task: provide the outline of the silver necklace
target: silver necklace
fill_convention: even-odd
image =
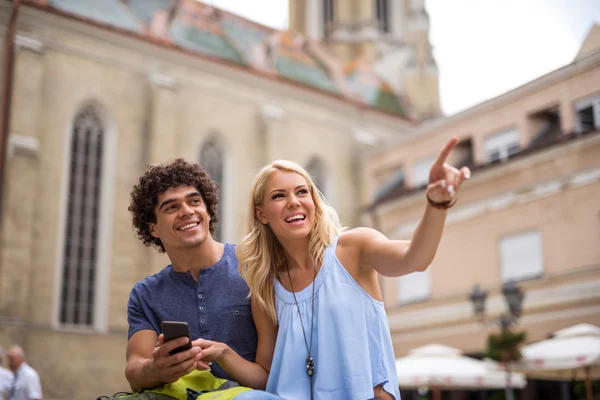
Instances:
[[[315,374],[314,361],[311,355],[312,349],[312,345],[314,322],[314,304],[315,284],[317,273],[315,267],[315,273],[314,278],[312,284],[312,291],[311,306],[312,312],[311,319],[310,344],[307,338],[302,318],[290,275],[288,263],[286,261],[286,268],[288,277],[292,291],[299,317],[300,318],[301,326],[308,354],[306,358],[306,372],[309,378],[310,384],[310,399],[313,400],[314,399],[313,388],[313,378]]]

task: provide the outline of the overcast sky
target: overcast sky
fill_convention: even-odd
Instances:
[[[440,85],[442,110],[449,115],[496,96],[571,62],[584,38],[594,22],[600,24],[600,0],[426,0],[426,6],[430,16],[430,37],[440,72]],[[286,29],[288,24],[288,0],[204,0],[203,2],[228,10],[263,24],[280,29]]]

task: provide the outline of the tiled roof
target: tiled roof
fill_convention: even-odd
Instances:
[[[205,12],[208,10],[196,7],[192,4],[184,4],[184,6],[176,10],[171,20],[169,32],[171,41],[177,45],[190,50],[216,57],[225,59],[236,63],[245,65],[247,64],[240,53],[231,43],[226,36],[219,20],[214,13]]]
[[[345,67],[335,56],[319,57],[327,51],[321,43],[308,42],[302,36],[269,28],[235,15],[194,0],[23,0],[28,4],[86,21],[120,32],[130,32],[161,45],[184,49],[191,52],[228,62],[284,80],[291,81],[338,97],[359,105],[404,117],[408,116],[398,97],[383,80],[378,77],[365,62]]]
[[[344,67],[344,73],[353,94],[359,97],[366,103],[374,107],[386,110],[393,113],[404,114],[405,112],[398,98],[394,93],[389,85],[377,77],[372,69],[363,59],[358,59]]]
[[[140,19],[145,26],[149,26],[152,22],[154,15],[161,12],[171,13],[176,3],[176,0],[127,0],[124,2],[128,8],[129,7],[132,13]],[[68,11],[68,8],[62,8]]]
[[[67,12],[80,17],[96,20],[101,23],[116,26],[120,28],[138,33],[142,32],[144,28],[143,23],[131,13],[127,6],[118,0],[103,1],[61,0],[36,0],[35,2],[47,5]]]
[[[281,33],[276,36],[276,40],[272,40],[269,46],[272,60],[278,73],[282,76],[323,90],[338,94],[341,93],[334,81],[326,72],[325,67],[319,59],[312,54],[309,50],[305,48],[305,43],[299,36],[288,33]]]

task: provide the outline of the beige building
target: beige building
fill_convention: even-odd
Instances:
[[[576,59],[570,64],[511,91],[451,117],[423,124],[411,134],[395,140],[383,149],[368,156],[368,171],[376,178],[371,181],[372,203],[364,217],[391,238],[410,239],[425,206],[425,189],[430,165],[450,137],[458,137],[460,141],[449,162],[458,167],[469,165],[473,170],[472,178],[463,185],[457,203],[449,212],[443,237],[434,262],[427,271],[395,279],[381,279],[397,358],[405,355],[409,349],[432,343],[438,343],[460,348],[466,353],[482,355],[488,334],[498,330],[497,318],[508,310],[501,293],[503,282],[515,280],[525,292],[522,316],[516,328],[527,330],[528,342],[543,339],[551,332],[582,322],[600,325],[600,39],[597,24],[592,29]],[[488,292],[486,322],[476,320],[469,296],[476,284]]]
[[[251,178],[264,164],[276,158],[292,159],[306,166],[347,225],[358,225],[361,207],[367,200],[360,153],[387,138],[408,134],[414,127],[402,97],[366,63],[349,68],[318,42],[290,33],[276,31],[192,0],[102,0],[23,0],[14,24],[10,26],[11,2],[0,2],[1,41],[14,30],[15,57],[0,60],[3,69],[14,60],[10,104],[10,121],[3,174],[0,222],[0,345],[22,344],[29,362],[40,373],[45,399],[88,399],[128,389],[124,375],[127,334],[126,302],[134,282],[165,267],[167,259],[144,247],[134,234],[127,209],[130,191],[146,164],[160,163],[179,156],[200,161],[221,185],[221,222],[218,236],[222,241],[239,242]]]

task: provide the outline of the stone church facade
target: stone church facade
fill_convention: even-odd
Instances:
[[[307,167],[347,226],[360,224],[360,207],[368,202],[362,156],[382,140],[411,132],[414,124],[404,99],[366,64],[347,64],[314,41],[290,33],[274,31],[192,0],[178,1],[115,0],[105,1],[26,0],[21,3],[15,29],[14,69],[11,88],[10,121],[3,174],[0,231],[0,345],[21,344],[26,351],[28,362],[39,372],[46,399],[87,399],[129,389],[124,375],[127,334],[126,302],[133,283],[161,269],[169,260],[142,245],[134,235],[127,210],[130,190],[147,164],[161,163],[177,157],[200,161],[221,185],[221,221],[218,237],[221,241],[237,242],[242,237],[246,202],[252,177],[265,163],[278,158],[291,159]],[[0,19],[5,28],[10,23],[11,3],[1,2]],[[3,29],[3,41],[11,30]]]

